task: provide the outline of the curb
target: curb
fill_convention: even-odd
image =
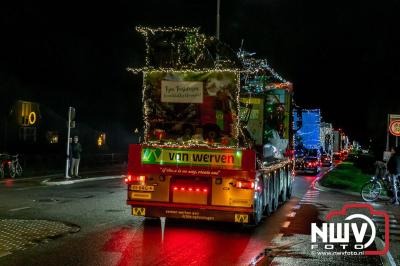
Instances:
[[[361,197],[360,193],[348,191],[337,189],[330,188],[323,186],[319,183],[319,181],[318,179],[315,183],[315,187],[316,189],[324,192],[328,192],[339,193],[348,195]]]
[[[359,197],[362,199],[360,192],[355,192],[338,189],[329,188],[324,186],[323,186],[319,183],[320,179],[319,179],[315,182],[314,186],[317,190],[325,192],[339,193],[341,194],[353,196]],[[389,200],[389,198],[385,196],[380,196],[379,198],[383,200]]]
[[[122,181],[123,175],[118,175],[116,176],[109,176],[97,177],[81,179],[73,180],[55,181],[49,181],[52,179],[47,179],[41,182],[41,184],[50,186],[59,185],[68,185],[78,183],[93,181],[106,180],[112,179],[116,179],[120,178]]]
[[[47,180],[48,180],[55,177],[63,176],[64,175],[63,171],[61,174],[61,172],[57,174],[51,174],[38,176],[28,177],[8,178],[0,179],[0,184],[7,183],[8,181],[6,180],[13,180],[13,182],[25,181],[39,179],[47,178]],[[82,174],[93,174],[97,173],[102,174],[100,173],[106,174],[111,171],[104,171],[100,170],[98,171],[90,171],[82,172]],[[117,170],[113,172],[116,172],[120,170]]]
[[[386,265],[395,266],[397,265],[392,255],[388,249],[388,252],[384,255],[380,255],[380,259],[382,263],[382,265]],[[383,250],[385,245],[383,240],[379,237],[376,237],[375,239],[375,243],[378,250]]]

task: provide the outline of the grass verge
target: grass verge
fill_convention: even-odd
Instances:
[[[355,167],[353,162],[343,162],[325,176],[320,182],[321,185],[326,187],[351,191],[356,192],[360,192],[361,188],[363,184],[370,180],[371,176],[363,173],[361,171],[359,168]]]

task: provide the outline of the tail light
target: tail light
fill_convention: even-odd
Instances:
[[[138,182],[144,182],[145,180],[145,176],[135,176],[129,175],[124,179],[125,183]]]
[[[255,185],[256,184],[252,181],[250,181],[238,180],[237,182],[236,180],[235,186],[236,188],[245,189],[254,189]]]
[[[208,189],[207,188],[191,187],[177,186],[172,187],[173,191],[188,192],[208,192]]]
[[[317,162],[308,162],[307,165],[307,167],[316,167],[321,163]]]

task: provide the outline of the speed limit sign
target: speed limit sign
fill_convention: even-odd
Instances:
[[[396,136],[400,136],[400,120],[395,120],[391,121],[391,122],[389,126],[389,130],[392,135]]]

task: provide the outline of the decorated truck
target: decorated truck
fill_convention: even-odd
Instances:
[[[216,39],[207,37],[199,33],[198,29],[186,28],[138,28],[146,39],[146,66],[139,69],[128,68],[134,73],[143,72],[143,88],[142,95],[143,103],[144,137],[142,143],[129,145],[128,171],[125,181],[127,185],[127,204],[131,206],[133,216],[164,217],[195,220],[221,221],[258,224],[265,215],[269,215],[291,196],[293,177],[292,92],[292,84],[284,80],[269,67],[265,60],[257,60],[248,58],[242,54],[238,55]]]

